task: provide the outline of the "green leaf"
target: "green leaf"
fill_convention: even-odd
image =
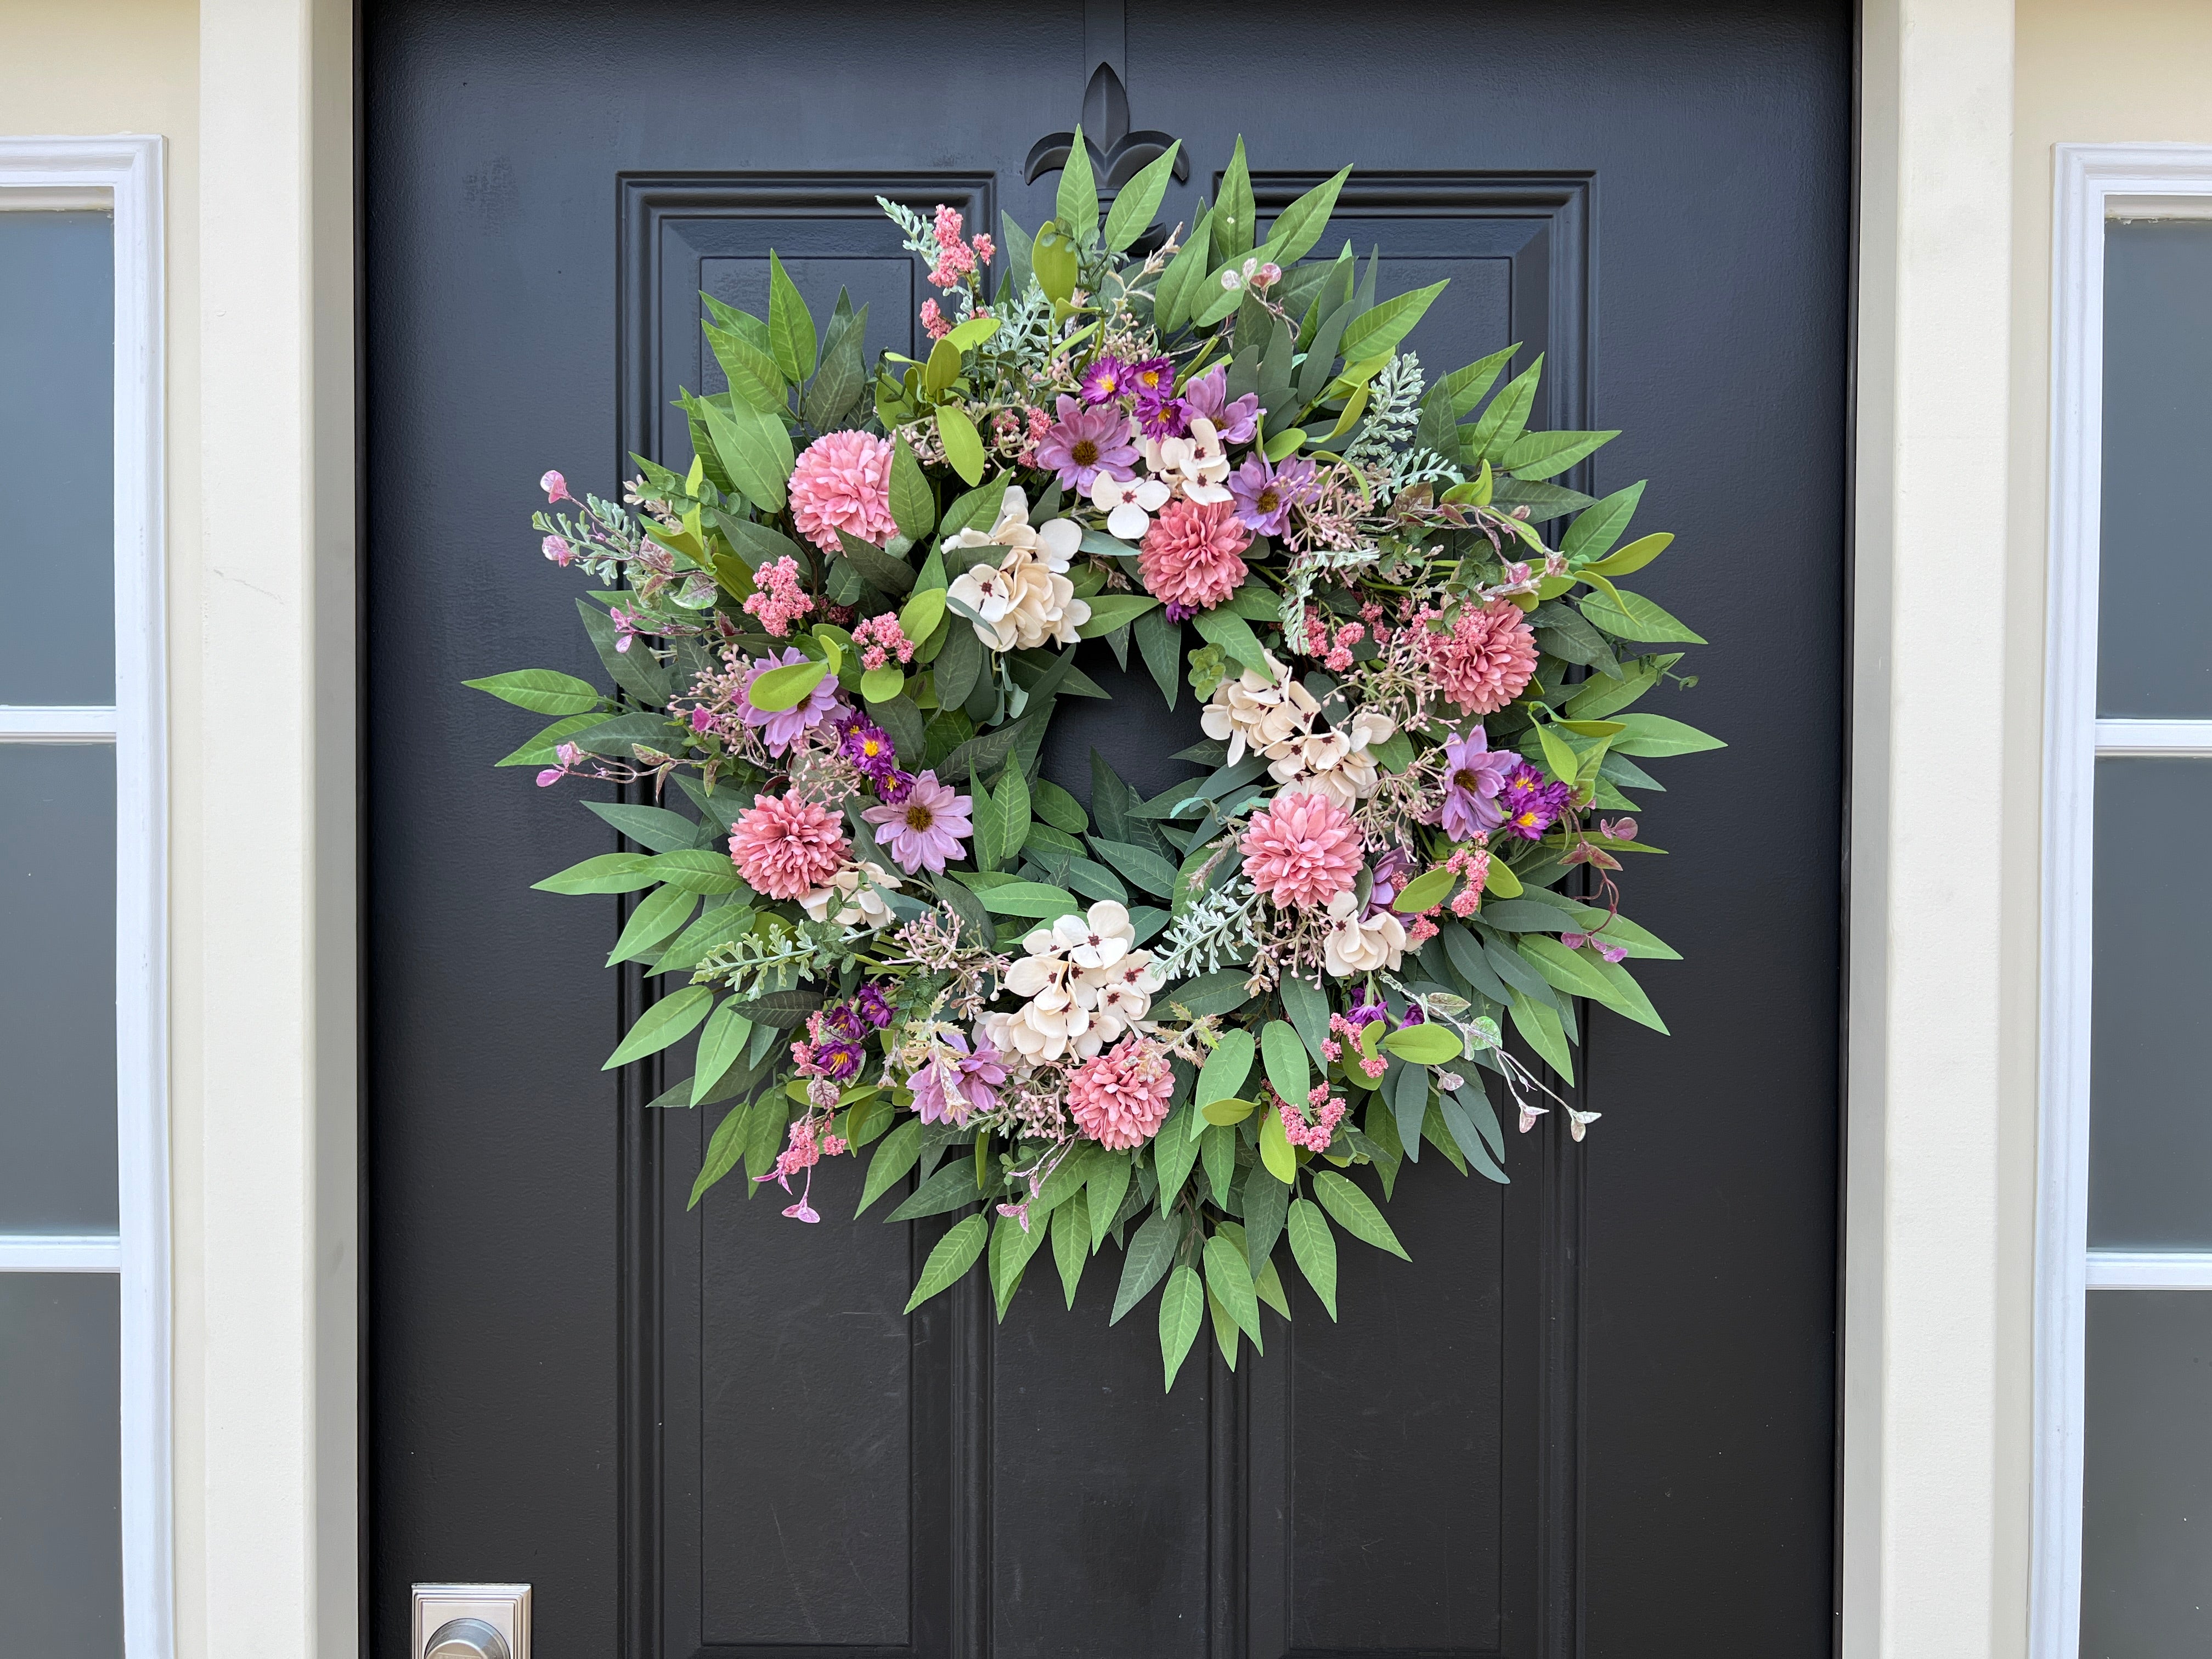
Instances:
[[[1261,1342],[1257,1304],[1251,1273],[1243,1252],[1218,1233],[1206,1241],[1202,1255],[1206,1284],[1240,1329],[1257,1346]]]
[[[1646,483],[1640,482],[1602,498],[1577,517],[1562,538],[1559,550],[1572,562],[1596,560],[1613,546],[1632,518]]]
[[[770,289],[768,325],[769,351],[779,370],[788,382],[798,384],[808,380],[815,370],[817,346],[817,331],[807,307],[773,249],[770,252]]]
[[[985,453],[981,438],[971,419],[961,409],[947,404],[935,410],[936,428],[950,465],[963,480],[971,485],[979,484],[985,468]]]
[[[1285,977],[1278,988],[1290,1019],[1316,1066],[1325,1069],[1327,1061],[1321,1044],[1328,1037],[1330,1008],[1328,996],[1319,985],[1294,977]]]
[[[1679,653],[1640,658],[1627,665],[1622,679],[1616,682],[1595,677],[1586,682],[1565,704],[1561,712],[1571,720],[1601,720],[1632,705],[1661,680],[1665,672],[1680,660]]]
[[[841,530],[837,532],[842,556],[866,584],[892,598],[906,594],[916,586],[915,572],[902,560]],[[918,645],[921,638],[909,635]]]
[[[1058,187],[1055,204],[1055,222],[1085,246],[1096,240],[1098,230],[1098,200],[1092,166],[1082,129],[1079,124],[1073,134],[1072,148]]]
[[[670,720],[664,714],[647,712],[617,716],[599,721],[577,732],[571,741],[586,752],[616,757],[628,757],[634,745],[642,743],[658,746],[670,742]]]
[[[704,986],[685,986],[647,1007],[603,1066],[607,1071],[668,1047],[694,1030],[707,1016],[716,998],[714,989]]]
[[[1417,915],[1441,904],[1449,895],[1457,878],[1456,873],[1449,869],[1431,870],[1416,878],[1392,899],[1390,908],[1402,915]]]
[[[1480,459],[1492,460],[1521,435],[1534,403],[1543,362],[1540,353],[1528,368],[1508,382],[1462,439],[1462,464],[1470,469]]]
[[[865,672],[861,678],[860,690],[864,700],[871,703],[884,702],[901,695],[904,690],[905,678],[903,672],[895,665],[888,664],[883,667]]]
[[[1109,1323],[1116,1323],[1131,1310],[1170,1273],[1181,1238],[1181,1227],[1171,1212],[1157,1211],[1133,1234],[1125,1254],[1124,1267]]]
[[[699,896],[672,886],[662,886],[647,896],[632,912],[605,964],[610,967],[624,961],[647,959],[684,927],[699,901]]]
[[[1549,479],[1569,468],[1620,434],[1617,430],[1595,432],[1542,432],[1524,434],[1506,450],[1498,465],[1521,479],[1531,480]]]
[[[648,975],[675,971],[690,971],[711,949],[750,932],[756,913],[748,904],[729,904],[709,909],[677,937],[647,969]]]
[[[908,1116],[884,1138],[872,1158],[862,1194],[854,1216],[863,1212],[914,1167],[919,1158],[921,1125],[920,1118]]]
[[[1431,1073],[1424,1066],[1400,1061],[1392,1064],[1381,1086],[1389,1097],[1407,1158],[1418,1161],[1432,1081]]]
[[[558,762],[558,745],[572,738],[576,733],[604,722],[603,714],[597,712],[569,716],[553,723],[514,750],[495,763],[495,767],[529,766],[549,767]]]
[[[628,893],[658,884],[660,879],[654,869],[652,855],[618,852],[592,857],[532,884],[533,890],[572,895]]]
[[[606,700],[599,690],[576,677],[546,669],[526,669],[463,682],[465,687],[483,690],[509,703],[544,714],[575,715],[599,709]]]
[[[1165,898],[1172,895],[1176,872],[1168,860],[1146,848],[1093,836],[1090,842],[1100,856],[1144,891]]]
[[[1153,1166],[1158,1182],[1158,1200],[1163,1206],[1170,1206],[1178,1195],[1198,1155],[1198,1144],[1191,1128],[1200,1121],[1188,1102],[1171,1115],[1153,1142]]]
[[[1314,1176],[1315,1193],[1329,1216],[1357,1239],[1411,1261],[1390,1227],[1367,1194],[1345,1176],[1333,1170],[1322,1170]]]
[[[1015,881],[982,891],[978,896],[985,908],[997,915],[1049,920],[1062,915],[1082,912],[1087,908],[1064,889],[1047,884],[1031,881]]]
[[[1646,757],[1675,756],[1724,748],[1726,744],[1684,723],[1664,716],[1632,713],[1617,716],[1627,730],[1613,740],[1613,753]]]
[[[1442,281],[1386,301],[1353,319],[1344,331],[1340,349],[1347,364],[1391,355],[1448,283]]]
[[[696,845],[698,823],[672,811],[639,804],[586,801],[586,808],[620,833],[657,853],[691,848]]]
[[[1405,1027],[1391,1032],[1383,1037],[1382,1045],[1401,1058],[1421,1066],[1439,1066],[1461,1058],[1462,1039],[1450,1028],[1434,1023]]]
[[[726,1002],[714,1010],[700,1036],[692,1091],[692,1104],[704,1103],[715,1086],[742,1054],[754,1027],[732,1003]]]
[[[1089,1199],[1092,1232],[1091,1245],[1096,1250],[1111,1229],[1129,1187],[1133,1169],[1131,1158],[1123,1153],[1103,1153],[1092,1157],[1086,1173],[1085,1185]]]
[[[1155,322],[1163,337],[1178,331],[1188,319],[1192,298],[1211,269],[1211,231],[1212,214],[1210,210],[1200,213],[1186,240],[1162,275],[1155,291]]]
[[[1243,141],[1240,134],[1235,143],[1232,156],[1224,176],[1211,233],[1217,263],[1240,258],[1253,248],[1256,240],[1256,214]]]
[[[1244,988],[1251,975],[1243,969],[1223,969],[1185,981],[1154,1001],[1157,1007],[1171,1003],[1182,1006],[1192,1018],[1230,1012],[1250,1000]]]
[[[1089,828],[1089,818],[1080,803],[1066,790],[1048,780],[1038,779],[1032,786],[1032,808],[1035,814],[1047,823],[1072,835],[1081,834]]]
[[[686,891],[702,894],[730,893],[745,890],[745,885],[726,854],[702,848],[681,848],[654,855],[652,865],[657,878]]]
[[[1129,594],[1102,594],[1089,600],[1091,617],[1078,629],[1079,637],[1085,639],[1102,637],[1159,607],[1160,601],[1152,596]]]
[[[1572,745],[1549,726],[1537,728],[1540,744],[1547,765],[1556,779],[1571,787],[1578,777],[1579,757]]]
[[[1289,1203],[1295,1189],[1291,1182],[1252,1180],[1248,1176],[1243,1194],[1243,1221],[1246,1259],[1257,1281],[1282,1231]]]
[[[767,512],[781,512],[787,501],[786,483],[795,459],[790,437],[781,418],[738,403],[727,410],[711,401],[696,400],[694,405],[702,412],[715,451],[729,477],[748,500]]]
[[[1194,1104],[1201,1108],[1213,1100],[1237,1097],[1250,1070],[1255,1046],[1251,1032],[1236,1026],[1223,1035],[1200,1071],[1193,1097]]]
[[[889,506],[900,533],[914,543],[921,543],[935,526],[937,516],[934,492],[911,448],[902,435],[895,446],[889,485]]]
[[[1261,257],[1286,270],[1316,245],[1326,228],[1341,189],[1352,169],[1349,164],[1331,178],[1305,192],[1282,210],[1272,225]]]
[[[803,661],[772,669],[757,677],[745,694],[751,706],[766,713],[792,709],[810,697],[816,688],[830,675],[827,661]]]
[[[1267,661],[1264,647],[1244,618],[1222,609],[1200,611],[1191,620],[1202,638],[1217,646],[1238,664],[1271,680],[1274,674]]]
[[[1556,1009],[1534,1000],[1527,993],[1515,986],[1508,1009],[1512,1024],[1529,1046],[1570,1084],[1573,1079],[1572,1061],[1565,1042],[1563,1026]]]
[[[1611,595],[1600,592],[1585,594],[1578,603],[1583,614],[1597,627],[1619,638],[1637,641],[1707,643],[1704,639],[1648,598],[1617,588]]]
[[[1197,1335],[1205,1316],[1205,1289],[1197,1272],[1185,1265],[1174,1270],[1162,1295],[1159,1316],[1159,1328],[1164,1371],[1164,1392],[1170,1390]]]
[[[917,1219],[957,1209],[978,1200],[980,1194],[972,1162],[963,1157],[947,1163],[926,1178],[908,1198],[885,1218],[887,1224]]]
[[[1170,181],[1181,141],[1174,141],[1166,152],[1142,169],[1121,189],[1107,215],[1103,243],[1109,252],[1119,253],[1131,246],[1150,225]]]
[[[1613,578],[1632,574],[1653,562],[1675,539],[1671,532],[1656,532],[1644,537],[1584,568],[1587,574]]]
[[[1310,1200],[1297,1199],[1289,1206],[1285,1228],[1294,1260],[1333,1322],[1336,1320],[1337,1252],[1334,1235],[1321,1209]]]
[[[1200,1116],[1208,1124],[1229,1126],[1242,1122],[1257,1109],[1255,1102],[1236,1097],[1227,1097],[1210,1101],[1200,1109]]]
[[[946,640],[932,667],[939,702],[944,708],[957,709],[963,704],[975,686],[983,665],[983,648],[972,627],[957,625],[948,630]]]
[[[735,397],[764,413],[781,413],[787,406],[786,382],[771,356],[734,331],[718,328],[702,319],[706,339]]]
[[[987,1237],[987,1224],[982,1214],[970,1215],[951,1229],[932,1250],[914,1292],[903,1310],[906,1314],[957,1281],[972,1267],[983,1250]]]
[[[916,590],[899,612],[900,629],[919,647],[934,633],[945,616],[947,604],[947,590],[943,588]]]
[[[1000,1215],[994,1223],[989,1249],[989,1270],[999,1322],[1002,1322],[1029,1261],[1045,1241],[1045,1224],[1042,1218],[1026,1229],[1017,1216]]]
[[[1216,1204],[1225,1203],[1235,1170],[1237,1133],[1234,1129],[1223,1126],[1210,1126],[1200,1138],[1200,1156]]]
[[[741,1103],[721,1119],[709,1141],[687,1204],[687,1210],[696,1208],[702,1195],[735,1167],[745,1150],[745,1129],[752,1108]]]
[[[1285,1020],[1270,1020],[1262,1030],[1261,1045],[1268,1080],[1278,1094],[1295,1109],[1304,1108],[1311,1085],[1305,1047],[1294,1027]]]
[[[1079,1189],[1071,1198],[1051,1211],[1050,1222],[1052,1244],[1068,1309],[1073,1308],[1082,1273],[1090,1255],[1087,1195]]]
[[[1668,1030],[1643,989],[1621,964],[1598,958],[1592,964],[1612,988],[1613,995],[1605,1000],[1605,1005],[1626,1018],[1666,1035]]]
[[[745,1159],[749,1176],[757,1177],[772,1170],[785,1141],[789,1116],[789,1102],[780,1091],[771,1091],[757,1101],[747,1116]]]
[[[1295,1153],[1290,1145],[1280,1113],[1272,1109],[1262,1112],[1258,1134],[1258,1150],[1261,1164],[1274,1180],[1287,1186],[1294,1182],[1297,1167]],[[1251,1183],[1248,1177],[1247,1188],[1249,1192]]]

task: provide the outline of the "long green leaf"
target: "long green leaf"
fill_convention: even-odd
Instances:
[[[1611,595],[1600,592],[1586,594],[1579,603],[1583,614],[1597,627],[1618,638],[1634,641],[1705,643],[1705,640],[1648,598],[1617,588]]]
[[[1251,1273],[1244,1251],[1235,1247],[1229,1239],[1218,1234],[1206,1241],[1203,1253],[1206,1284],[1243,1334],[1257,1346],[1261,1343],[1257,1303]]]
[[[1333,1322],[1336,1320],[1337,1252],[1334,1235],[1320,1207],[1301,1197],[1289,1206],[1285,1228],[1294,1260]]]
[[[645,1011],[604,1064],[602,1070],[609,1070],[669,1047],[695,1029],[707,1016],[715,1000],[715,992],[707,986],[686,986],[661,999]]]
[[[1223,1035],[1200,1070],[1193,1097],[1194,1105],[1201,1108],[1215,1100],[1237,1097],[1249,1072],[1256,1045],[1250,1031],[1235,1026]]]
[[[1107,215],[1103,242],[1109,252],[1119,253],[1131,246],[1150,225],[1170,180],[1180,149],[1180,141],[1174,141],[1166,152],[1142,169],[1121,189]]]
[[[918,544],[927,536],[938,520],[933,489],[904,437],[901,436],[895,446],[889,485],[889,506],[900,533]]]
[[[699,902],[699,896],[665,884],[652,892],[634,908],[605,965],[611,967],[621,962],[648,959],[684,928]]]
[[[1164,1372],[1164,1392],[1170,1390],[1197,1335],[1205,1316],[1206,1294],[1197,1272],[1186,1265],[1175,1268],[1160,1300],[1159,1328]]]
[[[903,1311],[908,1313],[957,1281],[974,1264],[986,1246],[988,1227],[982,1214],[969,1216],[955,1226],[933,1247],[914,1291]]]
[[[732,482],[749,501],[768,512],[781,512],[787,501],[786,485],[794,459],[789,436],[780,416],[762,412],[739,402],[726,412],[717,404],[699,399],[692,405],[702,412],[716,453]]]
[[[1002,1322],[1029,1261],[1046,1240],[1046,1220],[1042,1217],[1025,1228],[1018,1216],[1000,1215],[994,1224],[989,1249],[989,1268],[999,1322]]]
[[[815,371],[817,345],[817,330],[809,311],[773,249],[769,256],[770,293],[768,326],[769,349],[777,367],[787,380],[795,385],[809,380]]]
[[[1631,757],[1666,757],[1706,751],[1728,746],[1721,740],[1669,717],[1632,713],[1617,716],[1627,730],[1613,741],[1613,752]]]
[[[693,1081],[692,1103],[695,1106],[707,1100],[715,1086],[742,1054],[753,1029],[751,1022],[740,1012],[734,1003],[725,1002],[713,1011],[702,1031],[697,1049],[696,1068]]]
[[[985,453],[979,433],[969,416],[957,406],[947,404],[939,406],[935,412],[937,429],[949,464],[963,480],[972,485],[979,484],[985,468]]]
[[[1601,498],[1576,518],[1561,540],[1560,551],[1574,564],[1595,560],[1612,549],[1632,518],[1645,487],[1644,480]]]
[[[1124,1267],[1109,1323],[1118,1323],[1170,1271],[1181,1238],[1181,1228],[1170,1212],[1156,1212],[1133,1233],[1125,1253]]]
[[[1619,434],[1619,430],[1587,432],[1556,431],[1526,433],[1507,448],[1499,464],[1503,469],[1526,481],[1548,479],[1572,466]]]
[[[1224,176],[1219,199],[1214,210],[1211,239],[1217,264],[1240,258],[1253,248],[1256,240],[1255,210],[1243,141],[1240,134],[1235,143],[1232,156]]]
[[[465,688],[482,690],[512,704],[544,714],[575,715],[598,709],[605,700],[603,693],[588,683],[566,673],[544,669],[525,669],[463,682]]]
[[[1067,1308],[1072,1310],[1084,1268],[1091,1255],[1088,1239],[1089,1227],[1086,1194],[1079,1190],[1050,1212],[1051,1239]]]
[[[1340,349],[1346,363],[1360,362],[1392,354],[1448,283],[1442,281],[1386,301],[1358,317],[1345,329]]]
[[[1070,155],[1063,168],[1055,201],[1055,222],[1085,246],[1097,239],[1098,229],[1098,202],[1094,173],[1084,134],[1079,124],[1074,131]]]
[[[1183,681],[1180,624],[1170,620],[1163,610],[1152,610],[1137,616],[1133,632],[1140,653],[1159,687],[1169,709],[1174,709]]]
[[[1354,1237],[1367,1243],[1411,1261],[1406,1251],[1373,1201],[1346,1177],[1333,1170],[1322,1170],[1313,1178],[1316,1196],[1331,1218]]]
[[[655,872],[651,854],[617,853],[592,857],[532,884],[533,890],[567,894],[617,894],[635,891],[659,884],[661,878]]]
[[[908,1116],[885,1136],[872,1156],[855,1216],[866,1212],[866,1209],[912,1169],[919,1158],[921,1125],[919,1118]]]
[[[1146,848],[1093,836],[1091,839],[1091,847],[1108,862],[1143,890],[1164,898],[1172,895],[1176,873],[1175,867],[1164,859]]]
[[[723,1117],[711,1137],[687,1204],[687,1210],[696,1208],[704,1194],[732,1170],[743,1156],[746,1145],[745,1129],[752,1108],[741,1103]]]
[[[1295,1109],[1304,1109],[1310,1086],[1310,1077],[1306,1050],[1294,1026],[1284,1020],[1270,1020],[1262,1030],[1261,1045],[1268,1079],[1278,1095]]]
[[[1261,257],[1286,269],[1310,251],[1324,233],[1341,189],[1352,169],[1349,164],[1331,178],[1305,192],[1282,210],[1270,228]]]

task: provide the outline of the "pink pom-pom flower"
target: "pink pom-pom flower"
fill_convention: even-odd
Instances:
[[[1501,710],[1519,696],[1534,673],[1538,652],[1523,612],[1509,600],[1498,599],[1482,606],[1463,605],[1449,632],[1428,634],[1425,643],[1429,664],[1447,696],[1468,714],[1489,714]]]
[[[1279,908],[1322,908],[1340,894],[1353,890],[1362,863],[1364,841],[1348,811],[1326,796],[1313,793],[1279,796],[1253,817],[1241,842],[1246,877]]]
[[[890,508],[887,490],[894,447],[884,439],[856,430],[824,434],[798,457],[788,486],[793,523],[817,546],[831,554],[840,550],[837,531],[879,545],[897,532]]]
[[[1241,555],[1251,544],[1252,533],[1237,517],[1234,501],[1196,502],[1180,498],[1168,503],[1144,537],[1139,561],[1146,589],[1166,603],[1209,610],[1228,598],[1243,580],[1248,568]]]
[[[826,884],[848,861],[848,846],[839,817],[817,803],[795,793],[780,797],[763,796],[738,819],[729,842],[732,861],[746,882],[763,895],[778,899],[795,899]]]
[[[1131,1151],[1152,1138],[1168,1115],[1174,1080],[1170,1066],[1154,1042],[1133,1035],[1085,1062],[1073,1075],[1067,1086],[1069,1110],[1079,1129],[1091,1139],[1112,1151]]]

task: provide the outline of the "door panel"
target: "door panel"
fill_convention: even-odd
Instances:
[[[685,1656],[1639,1656],[1682,1641],[1718,1656],[1825,1655],[1830,1621],[1847,15],[1840,8],[1607,5],[1275,9],[1261,31],[1242,12],[1133,6],[1115,38],[1109,5],[911,9],[441,3],[368,9],[370,1249],[373,1650],[398,1654],[412,1579],[532,1581],[543,1658]],[[1354,159],[1333,237],[1383,249],[1385,292],[1453,279],[1409,343],[1433,375],[1514,340],[1547,363],[1540,424],[1624,426],[1628,434],[1563,481],[1603,491],[1650,476],[1643,523],[1682,538],[1642,586],[1716,639],[1680,712],[1735,745],[1689,763],[1651,811],[1629,908],[1691,959],[1651,976],[1672,1039],[1586,1012],[1579,1104],[1607,1116],[1579,1147],[1549,1121],[1510,1146],[1510,1188],[1409,1168],[1390,1212],[1413,1264],[1346,1246],[1339,1325],[1293,1283],[1294,1326],[1267,1314],[1267,1356],[1191,1365],[1163,1397],[1150,1306],[1108,1328],[1118,1255],[1094,1259],[1071,1312],[1044,1255],[1003,1325],[974,1284],[901,1317],[914,1273],[943,1225],[849,1222],[858,1172],[828,1172],[808,1229],[727,1184],[685,1210],[711,1112],[646,1111],[662,1068],[596,1069],[646,988],[598,969],[619,907],[528,891],[529,879],[613,845],[592,817],[487,765],[527,732],[457,682],[525,664],[596,674],[564,577],[520,531],[546,465],[609,494],[629,450],[688,459],[676,389],[720,386],[698,333],[699,289],[757,311],[773,246],[820,314],[842,284],[870,307],[869,349],[914,351],[921,275],[872,198],[958,205],[975,228],[1048,216],[1057,176],[1022,181],[1031,142],[1073,119],[1098,40],[1121,40],[1135,125],[1172,130],[1194,158],[1162,217],[1187,220],[1244,131],[1263,212]],[[1179,778],[1196,718],[1091,646],[1082,663],[1115,702],[1062,701],[1044,768],[1084,795],[1093,745],[1147,793]]]

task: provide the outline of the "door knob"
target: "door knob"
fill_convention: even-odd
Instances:
[[[430,1638],[422,1659],[513,1659],[512,1652],[503,1635],[493,1626],[480,1619],[470,1617],[453,1620],[441,1626]]]

